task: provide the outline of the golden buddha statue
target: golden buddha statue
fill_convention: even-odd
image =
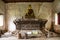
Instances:
[[[25,18],[35,18],[34,12],[30,4],[28,7],[28,10],[25,16]]]

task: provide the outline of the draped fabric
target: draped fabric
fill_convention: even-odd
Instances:
[[[58,24],[60,24],[60,13],[58,13]]]

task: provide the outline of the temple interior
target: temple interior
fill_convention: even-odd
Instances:
[[[0,0],[0,40],[46,40],[44,39],[49,40],[60,40],[60,0]]]

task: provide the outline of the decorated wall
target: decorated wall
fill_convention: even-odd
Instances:
[[[16,30],[15,26],[16,27],[14,23],[12,22],[17,18],[23,18],[21,17],[25,18],[25,15],[27,11],[29,3],[30,5],[31,3],[32,8],[34,12],[34,14],[36,18],[36,19],[40,19],[40,18],[49,20],[48,21],[46,24],[46,28],[48,29],[49,28],[50,30],[51,26],[51,22],[52,10],[52,3],[45,2],[41,3],[37,2],[39,3],[34,2],[32,3],[33,2],[27,3],[29,2],[25,3],[27,2],[23,2],[19,3],[7,3],[6,6],[6,12],[7,16],[6,14],[8,23],[8,28],[11,28],[11,29],[8,30],[13,30],[13,31]],[[14,30],[12,29],[14,28]],[[13,27],[13,28],[12,28],[12,27]]]

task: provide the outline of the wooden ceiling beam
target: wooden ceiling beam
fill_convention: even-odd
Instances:
[[[53,2],[55,0],[1,0],[4,1],[6,3],[10,3],[21,2]]]

